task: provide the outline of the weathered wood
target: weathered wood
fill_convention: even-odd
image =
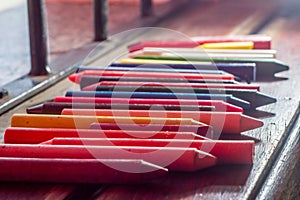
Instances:
[[[299,6],[298,2],[294,1],[287,1],[281,9],[281,11],[273,22],[268,25],[262,32],[271,36],[274,38],[273,47],[279,50],[279,57],[284,60],[285,60],[290,64],[291,70],[284,74],[290,79],[284,82],[283,91],[279,91],[286,94],[281,98],[288,102],[292,101],[294,105],[292,105],[296,111],[297,107],[297,103],[300,99],[300,96],[298,91],[299,83],[299,75],[300,71],[299,66],[300,60],[297,58],[300,52],[299,48],[300,42],[299,37],[297,36],[300,30],[299,19],[300,19]],[[300,165],[300,138],[299,131],[300,127],[299,118],[299,107],[296,116],[298,118],[284,145],[263,186],[258,196],[259,199],[298,199],[300,195],[299,191],[300,185],[300,173],[299,169]],[[284,113],[290,104],[285,104],[286,107],[281,109],[279,114]]]
[[[296,110],[298,106],[299,96],[296,89],[300,86],[298,81],[296,81],[299,68],[294,67],[288,72],[284,74],[289,77],[289,80],[268,82],[261,82],[261,91],[278,98],[278,103],[269,106],[265,106],[262,110],[270,112],[276,113],[276,116],[265,119],[265,126],[258,130],[255,130],[244,134],[261,140],[256,144],[255,157],[255,161],[251,171],[250,175],[244,185],[240,185],[239,189],[232,192],[232,187],[228,185],[224,187],[220,187],[215,184],[212,186],[205,185],[205,189],[201,184],[208,180],[211,175],[206,171],[204,176],[198,177],[198,182],[193,185],[195,189],[189,193],[183,190],[180,197],[182,197],[194,199],[198,197],[201,197],[205,199],[224,199],[233,198],[237,199],[250,198],[254,198],[257,194],[265,179],[268,174],[270,169],[278,155],[285,140],[289,134],[294,124],[297,115]],[[112,188],[106,190],[103,194],[99,196],[99,199],[110,198],[116,198],[123,196],[130,198],[137,198],[142,197],[145,199],[161,198],[159,189],[155,188],[147,189],[143,188],[139,190],[136,190],[129,186]],[[297,63],[292,58],[296,57],[297,54],[288,57],[289,59],[285,56],[288,49],[293,49],[294,40],[290,40],[290,45],[283,49],[282,46],[287,35],[283,35],[281,45],[275,46],[275,49],[279,49],[279,55],[278,57],[292,65]],[[176,199],[177,195],[173,196],[174,192],[164,193],[164,198]],[[281,29],[288,29],[280,27],[270,29],[273,31],[272,37],[275,33],[279,34]],[[288,35],[292,38],[296,39],[297,35],[297,31],[290,31]],[[177,183],[164,182],[162,185],[176,184]],[[250,24],[255,30],[258,26],[254,24]],[[180,30],[183,26],[189,26],[187,21],[184,25],[179,27]],[[276,41],[277,37],[273,37],[276,45]],[[218,31],[214,30],[216,35]],[[223,31],[227,30],[225,27]],[[199,27],[202,27],[200,23]],[[207,29],[211,31],[213,29]],[[224,34],[224,32],[218,34]],[[263,26],[260,27],[262,30]]]
[[[64,184],[66,185],[49,184],[27,183],[9,183],[5,182],[7,183],[0,183],[0,193],[1,199],[54,199],[61,200],[68,196],[69,193],[73,191],[74,187],[75,186]]]
[[[270,24],[263,29],[262,33],[270,34],[274,39],[273,47],[279,51],[278,58],[290,64],[291,69],[283,75],[290,79],[282,81],[261,82],[261,91],[277,98],[278,102],[275,104],[263,107],[262,110],[268,112],[276,113],[276,116],[264,119],[265,126],[259,129],[243,133],[246,135],[258,139],[255,149],[255,160],[253,166],[220,166],[194,173],[176,173],[172,174],[166,179],[160,182],[144,185],[128,185],[108,186],[102,190],[98,196],[98,199],[175,199],[183,198],[190,199],[237,199],[254,198],[264,184],[269,172],[281,151],[283,146],[295,124],[297,117],[297,111],[299,98],[298,89],[300,85],[298,74],[300,73],[299,60],[295,59],[299,55],[298,48],[300,41],[297,37],[300,30],[299,22],[299,15],[295,11],[294,15],[284,16],[277,18],[273,18]],[[248,19],[269,18],[271,12],[262,12],[270,5],[265,2],[244,0],[238,4],[234,1],[202,2],[193,2],[189,9],[181,11],[172,17],[161,23],[162,26],[177,30],[192,36],[209,34],[210,35],[230,34],[231,33],[238,34],[239,26],[245,26],[245,21],[248,22],[250,32],[260,26],[260,21],[250,20]],[[50,99],[54,96],[63,95],[65,90],[70,89],[79,89],[65,80],[41,93],[35,97],[5,114],[1,118],[1,132],[8,126],[10,118],[13,113],[20,113],[24,112],[26,107]],[[17,184],[12,184],[11,188],[8,193],[6,188],[0,190],[0,194],[8,196],[20,194],[28,194],[28,189],[19,189]],[[45,193],[51,194],[51,186],[40,186]],[[98,59],[94,64],[99,64],[107,62],[107,57]],[[295,150],[290,151],[298,154],[289,158],[299,159],[298,145]],[[298,173],[294,171],[287,171],[288,177],[296,176]],[[39,197],[40,193],[30,190],[31,197]],[[284,196],[284,191],[275,188],[274,193]],[[292,167],[296,167],[300,164],[291,163],[286,169],[293,170]],[[149,39],[149,35],[145,34],[137,39]],[[118,51],[113,51],[110,56],[113,58],[118,55]],[[293,179],[291,188],[295,188],[298,183]],[[67,190],[62,189],[61,193],[70,192],[70,188],[65,189]],[[286,184],[290,182],[282,175],[282,179]],[[281,187],[280,180],[278,180],[275,187]],[[156,38],[166,38],[168,35],[160,35]],[[179,24],[181,19],[185,19],[183,23]],[[77,186],[71,185],[72,190]],[[234,7],[238,12],[233,12]]]

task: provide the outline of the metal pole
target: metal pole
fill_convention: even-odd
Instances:
[[[47,37],[46,22],[45,9],[44,0],[27,0],[28,6],[29,29],[30,35],[30,43],[31,65],[31,70],[29,74],[30,75],[47,75],[49,72],[48,68],[47,70],[48,64],[48,58]]]
[[[153,15],[153,11],[152,0],[141,0],[140,5],[141,13],[141,17],[145,17]]]
[[[107,29],[108,19],[108,1],[106,0],[94,0],[94,40],[97,41],[102,41],[107,39],[108,33]]]

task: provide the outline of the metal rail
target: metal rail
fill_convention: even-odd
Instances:
[[[106,0],[95,0],[93,1],[94,17],[94,40],[97,41],[102,41],[107,39],[108,35],[107,24],[108,26],[108,1]]]
[[[27,0],[28,6],[29,29],[30,41],[31,68],[29,75],[37,76],[38,75],[46,75],[50,72],[48,68],[48,54],[47,35],[46,22],[45,9],[45,5],[44,0]]]
[[[31,65],[31,69],[29,75],[33,76],[46,75],[50,73],[50,70],[48,66],[48,54],[47,31],[47,22],[45,12],[45,0],[27,0],[28,6],[29,29],[30,35],[30,45]],[[108,11],[109,7],[108,4],[108,0],[94,0],[93,3],[94,25],[94,41],[102,41],[107,39],[108,35]],[[153,11],[152,0],[140,0],[140,8],[141,16],[144,17],[152,15]]]
[[[152,0],[141,0],[140,2],[140,6],[141,12],[140,10],[141,16],[142,17],[147,17],[153,15],[153,7]]]

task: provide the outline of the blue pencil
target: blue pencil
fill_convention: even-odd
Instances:
[[[125,92],[103,91],[67,91],[65,96],[82,97],[101,97],[122,98],[140,98],[173,99],[191,99],[212,100],[221,100],[232,104],[241,107],[246,110],[246,109],[250,109],[251,106],[249,102],[242,100],[231,95],[225,94],[206,94],[184,93],[175,93],[177,94],[172,93],[150,92]]]

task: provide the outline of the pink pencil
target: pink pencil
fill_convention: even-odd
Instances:
[[[85,70],[85,71],[74,74],[73,74],[68,77],[70,81],[77,83],[80,83],[81,79],[81,77],[86,76],[113,76],[122,78],[123,77],[140,77],[147,78],[145,77],[158,78],[165,78],[172,79],[170,78],[196,79],[200,79],[209,80],[213,79],[222,80],[234,80],[234,76],[231,74],[215,74],[185,73],[171,73],[163,72],[159,73],[155,72],[144,72],[124,71],[114,71],[102,70],[104,71],[98,70]]]

